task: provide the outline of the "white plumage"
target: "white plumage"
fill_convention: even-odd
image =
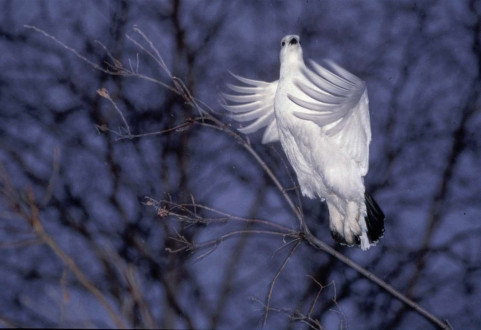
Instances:
[[[311,68],[305,67],[299,37],[295,35],[287,35],[281,41],[280,64],[280,79],[270,83],[233,76],[247,86],[228,85],[237,95],[223,94],[224,98],[234,104],[223,104],[224,108],[232,113],[232,117],[239,122],[252,122],[238,130],[244,133],[252,133],[266,126],[262,143],[280,141],[290,163],[296,174],[302,194],[310,198],[318,197],[327,201],[330,217],[330,227],[332,235],[337,241],[350,245],[359,244],[364,251],[377,242],[384,230],[384,215],[374,200],[366,194],[363,179],[368,171],[371,135],[367,89],[363,81],[331,61],[324,61],[323,66],[311,61]]]

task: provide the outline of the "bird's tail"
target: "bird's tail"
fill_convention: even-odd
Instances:
[[[365,219],[367,230],[367,235],[370,243],[377,243],[383,235],[384,231],[384,224],[385,216],[383,212],[372,196],[365,192],[365,200],[366,210],[367,216],[366,214]]]
[[[361,204],[354,202],[348,202],[346,208],[346,214],[339,212],[334,203],[328,202],[330,217],[330,227],[332,236],[339,244],[350,246],[356,245],[360,246],[362,250],[367,250],[372,246],[376,244],[383,235],[384,231],[384,223],[385,217],[383,212],[379,206],[369,194],[365,192],[365,201]],[[352,225],[355,220],[360,226]],[[359,217],[359,208],[361,208],[361,217]]]

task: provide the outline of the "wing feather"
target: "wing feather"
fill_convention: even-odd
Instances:
[[[231,72],[229,73],[235,78],[247,85],[259,87],[265,87],[269,85],[271,83],[255,80],[250,79],[239,76]]]
[[[262,101],[262,95],[253,94],[243,95],[235,95],[222,93],[222,96],[226,99],[232,102],[243,103],[247,103],[259,101]]]
[[[289,99],[303,109],[294,113],[298,118],[311,121],[323,128],[324,133],[334,141],[354,160],[359,164],[363,176],[368,172],[369,146],[371,135],[367,89],[364,82],[356,76],[331,61],[325,60],[322,65],[310,60],[312,69],[306,68],[302,70],[301,78],[295,82],[299,92],[295,95],[289,94]]]
[[[235,120],[240,122],[244,122],[254,120],[266,114],[270,114],[268,107],[269,106],[265,106],[260,108],[259,108],[249,112],[247,112],[240,114],[235,114],[231,116]]]
[[[254,102],[250,103],[247,103],[243,104],[233,105],[222,104],[223,107],[227,110],[234,113],[245,112],[247,112],[255,110],[259,108],[261,103],[262,102]]]
[[[301,84],[297,84],[297,87],[300,89],[307,95],[323,104],[330,105],[339,105],[341,104],[345,101],[346,97],[341,94],[334,94],[327,90],[323,91],[324,90],[317,90],[307,85]]]
[[[231,117],[235,120],[241,122],[254,121],[244,127],[237,129],[244,134],[249,134],[267,126],[263,136],[262,143],[274,142],[279,140],[279,135],[274,110],[274,104],[275,94],[277,89],[278,81],[270,82],[266,82],[249,79],[231,73],[233,77],[248,86],[240,86],[232,84],[227,84],[228,89],[240,94],[229,94],[221,93],[222,98],[234,104],[222,104],[223,108],[231,113]]]
[[[257,87],[251,87],[239,86],[228,83],[227,82],[227,87],[233,91],[238,93],[247,94],[251,94],[256,93],[261,90]]]
[[[264,135],[263,136],[262,143],[264,144],[277,141],[279,140],[279,132],[278,130],[276,121],[274,119],[267,127]]]
[[[258,130],[263,127],[267,126],[272,122],[274,115],[275,114],[270,114],[268,113],[258,118],[252,123],[245,127],[239,128],[238,130],[243,133],[245,134],[249,134],[254,132]]]

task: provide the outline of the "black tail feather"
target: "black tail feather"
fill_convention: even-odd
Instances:
[[[340,244],[345,245],[347,245],[347,243],[343,236],[339,233],[337,231],[331,230],[331,234],[332,238]]]
[[[346,239],[339,233],[333,230],[331,230],[331,234],[332,238],[336,241],[341,245],[350,246],[354,245],[352,244],[347,243]],[[356,245],[360,245],[361,243],[360,237],[359,236],[355,236],[354,239],[355,240],[354,243]]]
[[[373,243],[377,242],[383,235],[384,231],[384,224],[385,216],[383,212],[379,206],[373,198],[366,191],[365,196],[365,200],[367,215],[365,219],[368,231],[367,234],[370,242]]]

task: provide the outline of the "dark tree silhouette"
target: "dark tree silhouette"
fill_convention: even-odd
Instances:
[[[481,299],[481,242],[480,149],[481,9],[479,1],[386,1],[382,2],[328,1],[284,2],[170,1],[152,2],[120,1],[40,2],[3,0],[0,4],[0,102],[0,302],[0,321],[7,327],[254,328],[347,328],[356,329],[448,327],[472,328],[481,322],[476,302]],[[293,174],[278,144],[261,145],[261,135],[241,136],[218,104],[229,71],[268,82],[278,78],[279,39],[292,32],[301,35],[305,58],[331,58],[365,80],[369,91],[373,137],[367,186],[387,215],[385,236],[378,245],[367,252],[336,245],[329,236],[326,205],[300,197]]]

